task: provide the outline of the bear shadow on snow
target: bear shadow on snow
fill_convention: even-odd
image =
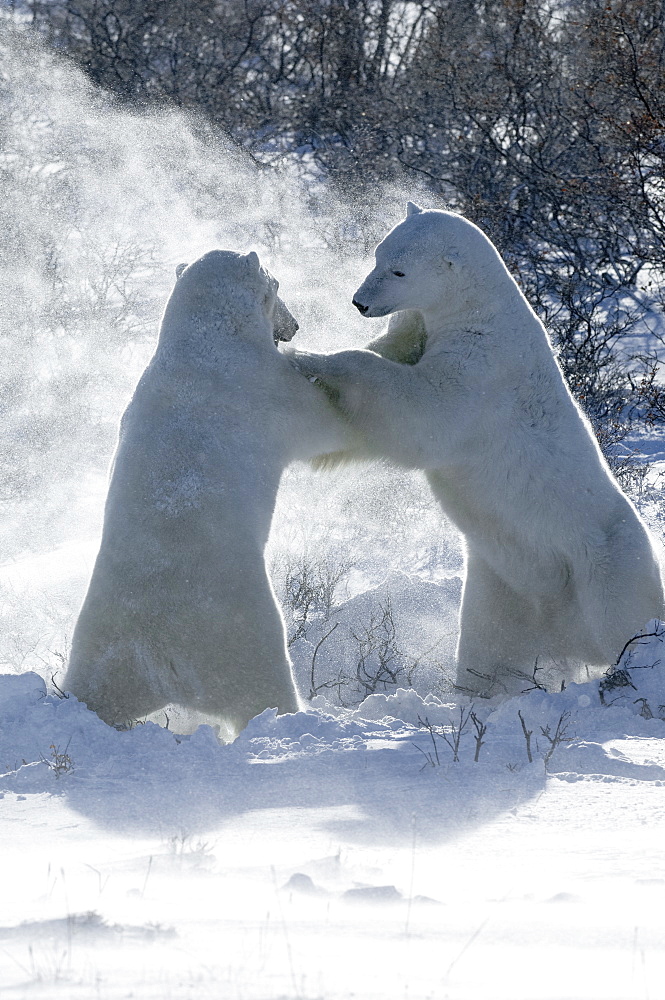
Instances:
[[[545,785],[545,769],[541,758],[528,765],[523,744],[497,737],[485,738],[479,761],[474,763],[474,740],[465,736],[457,764],[442,740],[438,741],[439,766],[430,766],[425,755],[432,752],[432,738],[416,721],[422,712],[439,712],[438,725],[448,716],[448,709],[425,704],[414,694],[403,693],[396,703],[379,698],[370,708],[370,716],[400,708],[412,722],[366,719],[344,713],[338,718],[319,711],[282,716],[268,709],[252,722],[234,743],[221,746],[210,726],[202,726],[190,736],[179,736],[151,722],[118,732],[74,699],[48,695],[44,680],[32,671],[19,675],[0,675],[0,759],[8,769],[0,775],[0,794],[61,796],[70,808],[103,829],[129,835],[170,836],[220,833],[244,816],[259,812],[282,814],[290,812],[297,827],[299,811],[315,811],[305,820],[346,843],[411,843],[415,818],[419,841],[433,843],[449,840],[533,798]]]
[[[312,810],[319,813],[312,822],[343,843],[409,845],[416,825],[419,842],[434,844],[457,838],[469,830],[486,825],[502,813],[530,801],[544,790],[546,777],[542,762],[509,771],[502,760],[494,760],[491,748],[477,765],[450,764],[445,746],[441,746],[442,767],[424,766],[424,755],[413,743],[414,739],[427,752],[430,738],[421,732],[405,734],[397,745],[342,751],[329,748],[311,754],[306,734],[301,746],[264,760],[258,758],[263,746],[239,745],[217,746],[212,733],[206,726],[176,747],[151,746],[150,724],[146,725],[144,748],[141,733],[124,747],[116,745],[112,775],[106,775],[101,761],[99,779],[88,769],[78,777],[75,772],[60,784],[69,806],[102,828],[126,834],[155,835],[219,833],[222,839],[224,828],[245,815],[265,811],[267,829],[270,825],[269,814],[292,810],[295,830],[299,811]],[[136,730],[118,736],[135,736]],[[185,744],[194,739],[195,748]]]
[[[619,713],[583,704],[603,689],[593,683],[553,695],[537,692],[517,702],[488,706],[466,704],[466,713],[476,710],[487,727],[467,726],[458,750],[441,736],[441,726],[462,722],[462,706],[451,707],[404,690],[395,696],[375,696],[366,703],[366,714],[343,712],[335,717],[319,711],[282,716],[269,709],[251,723],[234,743],[222,747],[208,725],[183,738],[151,722],[119,733],[74,699],[48,696],[44,680],[35,673],[0,675],[0,758],[9,769],[0,775],[0,794],[61,796],[70,808],[103,829],[119,833],[168,839],[174,836],[217,835],[223,845],[225,831],[247,820],[252,825],[317,827],[341,843],[410,845],[415,832],[419,843],[435,844],[449,841],[533,800],[545,787],[547,772],[567,778],[587,776],[664,783],[665,768],[642,758],[643,749],[624,754],[606,746],[607,738],[657,735],[660,719],[646,718],[634,703],[635,686],[625,697],[613,690]],[[654,655],[663,639],[663,627],[654,622],[653,642],[637,645],[626,661],[641,693],[655,705],[662,701],[663,671],[654,671]],[[566,718],[565,731],[557,751],[550,736]],[[428,717],[439,735],[436,739],[427,731]],[[533,739],[529,743],[521,709]]]

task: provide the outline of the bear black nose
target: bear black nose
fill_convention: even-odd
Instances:
[[[369,307],[361,303],[354,298],[351,303],[364,315],[367,313]]]

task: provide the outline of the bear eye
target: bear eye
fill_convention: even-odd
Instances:
[[[394,270],[392,273],[395,276],[400,277],[404,277],[405,275],[405,273],[403,272]]]

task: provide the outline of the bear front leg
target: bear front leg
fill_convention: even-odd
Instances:
[[[294,351],[288,353],[292,362],[303,375],[319,381],[335,405],[347,418],[363,439],[373,457],[384,457],[409,468],[436,469],[448,460],[451,434],[455,426],[453,405],[441,388],[426,377],[420,365],[405,365],[392,362],[366,350],[348,350],[328,355]]]
[[[426,348],[427,342],[427,334],[422,314],[412,310],[406,310],[392,314],[389,318],[388,326],[382,335],[366,344],[364,348],[387,359],[403,364],[413,365],[420,361]]]

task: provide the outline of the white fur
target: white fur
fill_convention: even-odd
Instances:
[[[453,212],[422,211],[411,204],[407,218],[389,233],[376,250],[376,266],[356,293],[354,303],[370,318],[412,309],[421,314],[426,332],[425,350],[416,364],[399,364],[376,353],[409,362],[409,329],[417,351],[419,329],[413,313],[404,313],[402,335],[396,327],[367,350],[324,355],[295,355],[300,369],[319,376],[337,404],[363,435],[368,450],[408,467],[424,469],[440,505],[463,534],[466,544],[466,567],[457,653],[457,686],[476,694],[513,693],[523,690],[535,664],[557,663],[569,679],[581,665],[612,664],[626,641],[649,620],[663,615],[663,590],[658,562],[646,527],[609,472],[590,427],[567,388],[545,332],[490,241],[476,226]]]
[[[108,493],[101,546],[88,591],[75,629],[65,687],[111,724],[122,724],[174,702],[222,718],[236,732],[265,707],[276,707],[281,713],[296,711],[299,705],[286,647],[283,623],[266,570],[264,554],[281,473],[289,463],[350,444],[346,424],[320,391],[295,370],[274,344],[273,334],[287,340],[298,326],[276,295],[277,282],[261,268],[257,256],[214,250],[180,272],[163,317],[158,347],[124,415]]]

